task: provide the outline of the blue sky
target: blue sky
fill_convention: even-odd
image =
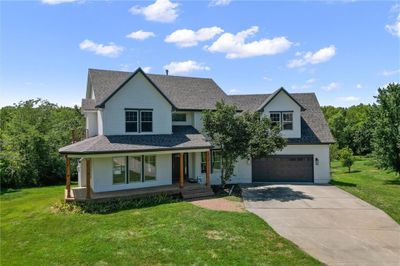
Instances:
[[[234,1],[224,0],[202,1],[104,1],[45,0],[41,1],[11,1],[1,2],[0,86],[1,90],[0,105],[4,106],[23,100],[40,97],[62,105],[71,106],[79,103],[85,94],[88,68],[134,71],[139,65],[151,73],[163,73],[167,67],[171,74],[213,78],[226,93],[237,94],[268,93],[282,86],[291,92],[315,92],[323,105],[347,106],[360,103],[372,103],[378,87],[383,86],[390,82],[400,82],[400,2],[388,2],[328,1],[320,2]]]

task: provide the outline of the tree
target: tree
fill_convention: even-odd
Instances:
[[[233,174],[235,164],[239,158],[259,158],[267,155],[284,148],[287,141],[280,136],[280,131],[277,127],[273,127],[270,120],[266,117],[261,118],[260,113],[256,113],[246,112],[242,114],[238,114],[235,106],[231,105],[227,105],[223,102],[217,102],[215,111],[208,110],[203,112],[203,119],[204,133],[210,138],[213,145],[221,150],[222,163],[221,176],[221,181],[223,186]]]
[[[377,159],[379,166],[385,169],[392,169],[400,175],[400,84],[392,83],[385,87],[378,89],[378,96],[376,96],[377,102],[373,117],[375,125],[374,127],[372,140],[374,149],[374,153]]]
[[[354,158],[352,150],[350,148],[346,147],[347,148],[343,148],[340,152],[340,158],[343,167],[347,167],[349,174],[351,171],[351,166],[352,166],[354,162]]]
[[[78,108],[60,107],[45,100],[38,99],[25,101],[15,105],[2,108],[0,113],[1,117],[0,147],[2,151],[0,163],[0,178],[1,186],[6,187],[14,187],[43,185],[55,183],[64,178],[65,168],[65,163],[64,158],[59,155],[58,150],[61,147],[71,143],[71,129],[75,128],[80,129],[84,129],[84,120]],[[73,174],[75,174],[74,167],[73,168]]]
[[[329,146],[330,160],[331,161],[338,160],[339,158],[339,154],[340,156],[339,152],[340,152],[338,145],[335,143],[336,144],[332,144]]]

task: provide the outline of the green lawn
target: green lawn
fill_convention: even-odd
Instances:
[[[49,265],[68,264],[105,265],[109,264],[140,265],[168,264],[225,265],[315,265],[319,263],[292,244],[279,236],[263,221],[251,213],[234,213],[213,211],[200,208],[186,202],[171,203],[148,208],[134,209],[105,214],[69,214],[53,213],[51,206],[62,198],[64,187],[58,186],[41,188],[25,189],[16,192],[4,193],[0,196],[1,212],[1,265]]]
[[[381,209],[391,216],[396,221],[400,224],[400,178],[396,177],[395,173],[376,168],[372,158],[364,157],[358,157],[353,166],[351,173],[347,173],[347,168],[342,167],[339,161],[332,162],[333,179],[331,183],[351,193],[360,198]]]

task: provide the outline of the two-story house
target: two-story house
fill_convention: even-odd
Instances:
[[[314,93],[289,93],[282,88],[271,94],[243,95],[226,95],[212,79],[146,74],[140,68],[133,72],[128,72],[90,69],[88,75],[86,97],[82,102],[82,111],[86,119],[88,138],[64,147],[59,150],[67,159],[67,198],[74,198],[70,191],[69,164],[71,158],[76,158],[80,161],[78,187],[74,192],[78,195],[78,189],[84,190],[87,198],[113,191],[113,195],[130,191],[143,191],[143,188],[165,187],[182,188],[191,180],[207,185],[220,183],[221,157],[219,151],[208,142],[202,133],[202,110],[213,110],[218,101],[234,104],[239,111],[258,111],[282,127],[282,135],[288,139],[287,147],[273,155],[258,160],[241,160],[237,162],[231,183],[272,182],[295,182],[328,183],[330,179],[329,146],[334,141]]]

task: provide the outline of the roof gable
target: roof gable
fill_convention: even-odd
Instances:
[[[282,92],[284,93],[294,102],[301,108],[301,111],[304,111],[305,109],[297,100],[293,98],[293,96],[282,87],[281,87],[273,93],[267,98],[265,100],[257,109],[257,111],[259,111],[265,108],[265,106],[269,104],[277,95]]]
[[[150,79],[149,78],[145,72],[139,67],[139,68],[124,80],[116,89],[112,91],[99,103],[98,103],[96,107],[102,107],[104,108],[105,103],[110,99],[122,88],[134,77],[139,73],[141,73],[145,78],[170,104],[174,107],[176,106],[171,102],[169,98],[165,96],[165,95],[155,83]]]

